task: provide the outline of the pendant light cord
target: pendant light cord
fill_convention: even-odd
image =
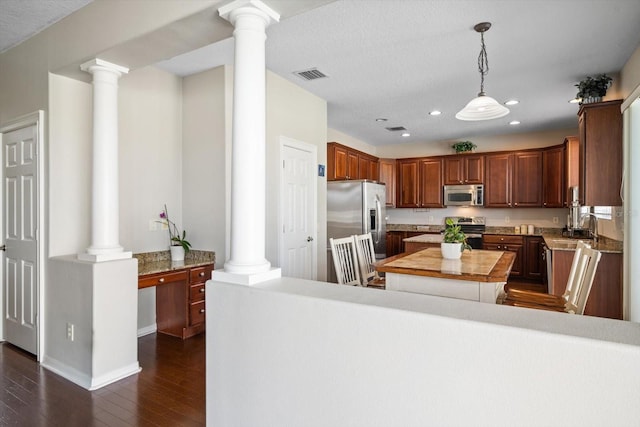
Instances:
[[[478,68],[481,75],[481,83],[480,92],[479,96],[484,96],[484,78],[487,73],[488,75],[489,68],[488,64],[488,60],[483,34],[484,36],[484,32],[480,32],[481,36],[481,49],[480,53],[478,57]]]

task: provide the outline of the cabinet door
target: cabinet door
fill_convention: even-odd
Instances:
[[[543,191],[543,206],[550,208],[561,208],[565,206],[564,199],[565,190],[564,177],[564,158],[565,150],[562,146],[549,149],[543,151],[543,164],[542,169]]]
[[[397,166],[397,180],[398,186],[397,207],[402,208],[407,208],[420,207],[418,195],[419,176],[418,161],[416,160],[412,160],[410,161],[398,161]]]
[[[359,158],[357,153],[347,150],[347,172],[346,179],[359,179]]]
[[[391,207],[395,207],[396,201],[396,161],[393,159],[380,159],[379,164],[379,182],[385,183],[386,191],[386,205]]]
[[[371,159],[369,163],[369,179],[370,179],[374,181],[379,181],[379,162],[376,160]]]
[[[579,186],[579,138],[576,136],[570,136],[565,138],[564,145],[565,143],[565,152],[564,156],[565,162],[564,179],[565,179],[563,192],[564,196],[564,207],[568,207],[572,201],[572,196],[571,187]]]
[[[442,159],[422,159],[420,162],[420,206],[425,207],[435,207],[437,208],[444,207],[443,199],[442,180]]]
[[[484,164],[485,158],[481,155],[475,155],[471,156],[464,156],[464,168],[465,172],[464,183],[467,184],[482,184],[484,181]]]
[[[485,155],[485,164],[486,170],[485,179],[485,207],[499,207],[497,208],[511,207],[511,183],[512,155],[508,154]]]
[[[583,104],[579,112],[580,156],[580,166],[579,170],[580,180],[579,190],[581,194],[581,204],[588,206],[621,206],[620,190],[622,178],[622,118],[620,108],[621,100],[589,104]]]
[[[525,256],[524,269],[524,277],[528,279],[533,279],[542,281],[543,276],[546,268],[544,259],[543,258],[543,238],[535,236],[537,237],[525,237],[525,243],[526,247],[524,251]]]
[[[523,274],[523,245],[513,244],[507,244],[505,245],[499,246],[499,250],[506,251],[514,252],[516,255],[513,266],[510,273],[509,278],[517,277],[521,277]]]
[[[347,149],[332,143],[327,144],[328,150],[328,156],[327,179],[330,180],[342,180],[347,179],[348,171],[347,164],[348,162]]]
[[[390,257],[401,253],[401,249],[403,234],[403,232],[399,231],[390,231],[386,233],[386,257]]]
[[[455,185],[464,183],[464,162],[462,156],[451,156],[444,159],[444,185]]]
[[[542,151],[532,151],[530,152],[514,153],[512,196],[511,196],[513,207],[542,207]]]

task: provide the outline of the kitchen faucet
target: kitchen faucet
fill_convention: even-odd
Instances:
[[[587,213],[582,216],[581,221],[581,226],[584,226],[584,222],[585,218],[590,217],[589,228],[589,233],[591,238],[592,236],[594,243],[598,243],[598,217],[593,213]]]

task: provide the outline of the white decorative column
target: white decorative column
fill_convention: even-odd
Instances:
[[[119,205],[118,182],[118,80],[121,75],[128,73],[128,69],[96,58],[81,65],[81,69],[93,75],[93,137],[91,239],[91,245],[86,252],[78,255],[78,259],[97,262],[131,258],[131,252],[125,252],[119,244]]]
[[[235,52],[234,71],[232,139],[230,253],[222,271],[214,271],[214,280],[245,284],[251,284],[274,278],[280,277],[280,269],[271,268],[271,264],[265,259],[266,187],[266,101],[265,30],[268,25],[279,20],[279,15],[259,0],[236,0],[219,9],[219,15],[234,25]]]

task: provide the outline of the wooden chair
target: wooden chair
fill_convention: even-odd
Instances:
[[[338,284],[361,286],[361,283],[355,246],[355,240],[353,236],[342,238],[330,238],[330,245],[338,282]]]
[[[355,241],[356,250],[362,283],[363,286],[381,288],[385,288],[385,279],[380,277],[378,273],[374,268],[373,265],[375,261],[375,251],[372,237],[370,232],[366,234],[353,236]]]
[[[515,306],[565,312],[573,314],[583,314],[593,282],[599,261],[601,257],[601,253],[579,242],[575,252],[565,292],[562,296],[558,296],[521,290],[509,290],[503,304]]]

